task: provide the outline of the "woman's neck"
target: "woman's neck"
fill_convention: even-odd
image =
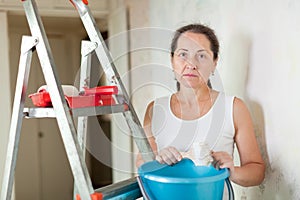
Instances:
[[[181,87],[181,89],[177,92],[176,96],[180,102],[184,102],[188,104],[194,104],[195,102],[199,103],[207,101],[212,101],[212,90],[208,87],[203,87],[195,89]]]
[[[188,120],[193,120],[203,116],[205,114],[209,111],[213,104],[215,100],[218,93],[218,92],[214,91],[207,87],[208,88],[205,88],[194,90],[187,88],[181,88],[171,99],[171,109],[175,116],[176,116],[181,119]]]

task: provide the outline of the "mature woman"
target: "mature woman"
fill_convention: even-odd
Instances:
[[[144,120],[144,128],[150,144],[156,155],[156,161],[170,165],[177,163],[185,156],[190,154],[195,144],[204,144],[210,150],[208,154],[213,158],[215,164],[222,168],[228,168],[230,171],[230,179],[237,184],[244,186],[252,186],[260,184],[264,178],[265,166],[259,150],[249,112],[244,102],[240,99],[212,89],[209,81],[209,77],[214,74],[217,65],[219,50],[219,43],[214,31],[210,28],[201,24],[191,24],[177,29],[172,41],[171,48],[171,59],[172,65],[179,88],[177,92],[168,96],[159,98],[150,103],[147,108]],[[233,160],[234,143],[236,145],[240,158],[240,166],[235,166]],[[138,155],[137,162],[137,166],[140,166],[143,162],[141,155]]]

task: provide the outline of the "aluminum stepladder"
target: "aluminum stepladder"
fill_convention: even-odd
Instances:
[[[120,92],[117,99],[120,106],[107,108],[78,109],[70,110],[65,100],[62,88],[57,73],[54,61],[45,31],[34,0],[22,0],[26,16],[32,36],[23,36],[22,40],[18,74],[12,114],[5,167],[1,193],[1,200],[7,200],[11,199],[12,191],[20,134],[24,113],[28,116],[43,117],[56,117],[58,124],[76,185],[81,199],[86,200],[91,199],[93,194],[93,199],[97,199],[97,192],[93,189],[86,165],[84,161],[81,147],[76,136],[76,131],[71,114],[74,116],[79,116],[94,115],[112,112],[123,112],[134,139],[145,161],[153,160],[154,155],[146,138],[142,127],[139,121],[116,69],[99,31],[96,27],[94,19],[93,19],[87,6],[87,1],[72,1],[78,10],[83,21],[88,27],[91,26],[91,30],[86,30],[89,34],[97,34],[93,37],[89,35],[91,40],[96,46],[95,52],[103,67],[107,77],[114,84],[118,86]],[[24,109],[24,105],[32,55],[34,50],[36,50],[39,58],[46,83],[52,100],[53,108],[37,109]],[[129,180],[98,189],[108,196],[113,193],[124,192],[124,187],[129,190],[133,185],[135,180]],[[128,105],[128,109],[124,109],[124,104]],[[88,19],[84,19],[87,15]],[[87,113],[92,112],[92,114]]]
[[[128,111],[122,113],[123,114],[131,131],[134,140],[142,156],[144,161],[149,161],[154,160],[154,155],[146,137],[143,128],[140,123],[136,113],[133,106],[130,101],[124,85],[123,84],[120,78],[120,76],[113,61],[110,53],[107,48],[104,40],[103,39],[91,12],[88,6],[88,0],[70,0],[78,12],[81,19],[89,37],[92,45],[96,45],[94,50],[101,64],[107,78],[112,84],[117,85],[120,91],[117,100],[119,104],[125,103],[129,107]],[[103,188],[96,191],[107,193],[107,196],[112,196],[111,193],[117,193],[113,190],[121,190],[119,191],[125,190],[125,192],[131,189],[135,189],[132,183],[137,181],[135,180],[130,180]],[[84,66],[81,67],[84,68]]]
[[[123,113],[129,127],[131,131],[136,144],[143,157],[144,161],[150,161],[154,159],[154,155],[148,142],[145,136],[144,130],[140,123],[137,115],[132,104],[131,103],[125,87],[121,80],[120,76],[114,63],[111,55],[106,46],[105,42],[102,37],[100,31],[97,27],[97,25],[88,6],[88,0],[70,0],[78,12],[81,19],[89,37],[91,42],[94,42],[97,46],[95,50],[97,57],[100,62],[105,73],[107,78],[111,84],[118,86],[120,92],[117,99],[118,103],[122,104],[124,103],[128,105],[129,110]]]
[[[96,54],[109,81],[114,84],[117,85],[121,92],[120,99],[118,99],[118,103],[126,103],[129,107],[129,112],[123,113],[129,127],[131,131],[138,148],[142,155],[144,161],[150,161],[154,159],[154,155],[148,142],[146,139],[144,131],[140,123],[132,105],[129,100],[129,97],[117,71],[110,54],[101,35],[100,31],[97,27],[97,25],[88,6],[88,0],[70,0],[78,12],[81,19],[89,37],[91,41],[98,45],[95,50]],[[115,189],[113,185],[109,190]],[[97,190],[101,192],[104,190]]]

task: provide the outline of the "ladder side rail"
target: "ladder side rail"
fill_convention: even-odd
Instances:
[[[81,44],[81,59],[80,74],[79,87],[79,91],[84,91],[84,87],[90,87],[91,67],[91,53],[95,48],[95,43],[93,43],[89,41],[82,41]],[[79,116],[77,119],[77,138],[80,148],[82,151],[82,156],[85,161],[86,152],[85,147],[87,135],[88,125],[88,116]],[[74,200],[76,200],[76,194],[78,194],[78,191],[76,183],[74,185]]]
[[[79,91],[84,91],[84,87],[91,87],[90,83],[91,71],[91,54],[94,50],[96,48],[96,44],[92,42],[88,41],[82,41],[81,48],[81,59],[80,76]],[[84,145],[86,144],[86,139],[87,129],[88,117],[86,116],[79,116],[77,120],[77,139],[80,146],[83,154],[83,158],[85,158],[85,149]]]
[[[33,47],[37,44],[37,39],[29,36],[23,36],[21,46],[21,53],[19,63],[19,68],[16,85],[13,107],[10,128],[9,139],[7,149],[3,180],[2,183],[1,200],[10,200],[12,195],[12,188],[13,186],[15,169],[17,157],[19,143],[23,118],[23,111],[25,102],[27,86],[28,86],[28,79],[30,70],[30,66],[32,58]]]
[[[82,199],[91,199],[90,195],[94,192],[92,185],[85,162],[82,157],[82,154],[75,134],[76,132],[70,113],[70,111],[66,102],[64,96],[58,77],[55,64],[41,19],[38,13],[36,4],[34,0],[23,0],[23,4],[26,16],[32,35],[38,37],[40,41],[36,47],[38,55],[42,68],[46,83],[48,88],[59,127],[67,155],[72,171],[76,185],[80,186],[78,189]]]
[[[112,58],[97,26],[94,18],[93,18],[90,10],[86,4],[84,4],[82,0],[71,0],[71,1],[78,11],[79,14],[85,28],[89,36],[91,41],[96,42],[98,45],[95,51],[105,73],[108,79],[112,84],[116,84],[119,88],[119,92],[120,96],[117,99],[118,103],[122,104],[125,103],[128,105],[129,109],[128,111],[123,113],[123,114],[132,133],[133,138],[137,145],[140,151],[142,156],[145,161],[149,161],[154,160],[154,154],[147,139],[143,128],[133,107],[131,103],[125,87],[122,82],[119,74],[113,62]]]

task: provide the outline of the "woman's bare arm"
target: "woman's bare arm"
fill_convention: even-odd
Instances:
[[[249,112],[244,102],[240,98],[235,98],[234,103],[233,111],[235,131],[236,131],[235,140],[238,150],[240,158],[240,166],[236,166],[231,173],[231,180],[236,183],[243,186],[251,186],[258,185],[264,180],[265,172],[265,165],[260,152],[254,131],[252,120]]]
[[[144,121],[143,125],[146,136],[152,149],[156,156],[157,149],[156,142],[155,144],[155,139],[152,133],[151,128],[152,113],[154,102],[152,101],[147,107],[146,112],[144,117]],[[144,161],[140,152],[139,152],[137,156],[136,162],[136,166],[139,167],[140,165],[144,163]]]

